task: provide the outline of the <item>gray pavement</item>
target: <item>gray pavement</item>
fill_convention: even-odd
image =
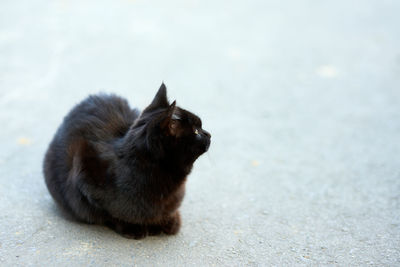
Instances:
[[[172,0],[168,1],[121,0],[109,1],[22,1],[0,2],[0,266],[298,266],[400,266],[400,2],[364,0],[344,1],[271,1],[267,0],[251,1]],[[177,99],[177,104],[202,116],[204,125],[213,135],[210,151],[197,162],[187,184],[187,194],[182,207],[183,228],[175,237],[159,236],[137,241],[123,238],[105,227],[80,224],[67,220],[59,213],[44,184],[41,166],[45,150],[61,120],[71,107],[89,94],[101,91],[116,93],[129,99],[132,106],[142,108],[149,103],[162,80],[168,85],[170,99]]]

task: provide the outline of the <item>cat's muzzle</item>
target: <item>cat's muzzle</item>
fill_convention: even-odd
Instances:
[[[202,138],[203,151],[204,149],[203,153],[208,151],[209,147],[210,147],[211,139],[211,134],[208,132],[204,130],[203,129],[201,135],[202,135],[201,139]]]

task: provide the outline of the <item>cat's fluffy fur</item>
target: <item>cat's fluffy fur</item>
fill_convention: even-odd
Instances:
[[[141,113],[136,109],[132,110],[125,99],[112,95],[99,94],[90,96],[72,109],[64,119],[49,147],[44,160],[44,173],[47,186],[52,196],[61,207],[78,220],[89,223],[105,224],[124,236],[132,238],[142,238],[149,234],[153,235],[161,233],[176,234],[179,230],[181,222],[178,209],[184,195],[186,178],[190,171],[195,160],[202,154],[207,151],[210,144],[210,134],[201,128],[201,120],[195,115],[168,102],[166,92],[166,86],[162,84],[151,104]]]

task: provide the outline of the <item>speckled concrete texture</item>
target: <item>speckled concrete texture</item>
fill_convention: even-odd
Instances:
[[[400,266],[400,2],[364,0],[344,1],[289,0],[285,1],[138,0],[92,1],[62,0],[5,1],[0,4],[0,266],[310,266]],[[45,186],[41,167],[45,150],[61,120],[71,107],[89,94],[101,91],[116,93],[127,98],[132,106],[143,108],[149,103],[163,79],[168,87],[170,99],[201,116],[204,127],[213,134],[210,151],[198,160],[188,180],[186,197],[182,207],[183,227],[177,236],[152,237],[137,241],[123,238],[105,227],[81,224],[65,219],[56,207]]]

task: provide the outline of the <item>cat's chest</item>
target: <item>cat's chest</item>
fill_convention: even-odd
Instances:
[[[185,183],[182,183],[174,192],[168,195],[161,193],[156,201],[157,205],[164,214],[173,212],[174,211],[179,207],[183,199],[185,192]]]

